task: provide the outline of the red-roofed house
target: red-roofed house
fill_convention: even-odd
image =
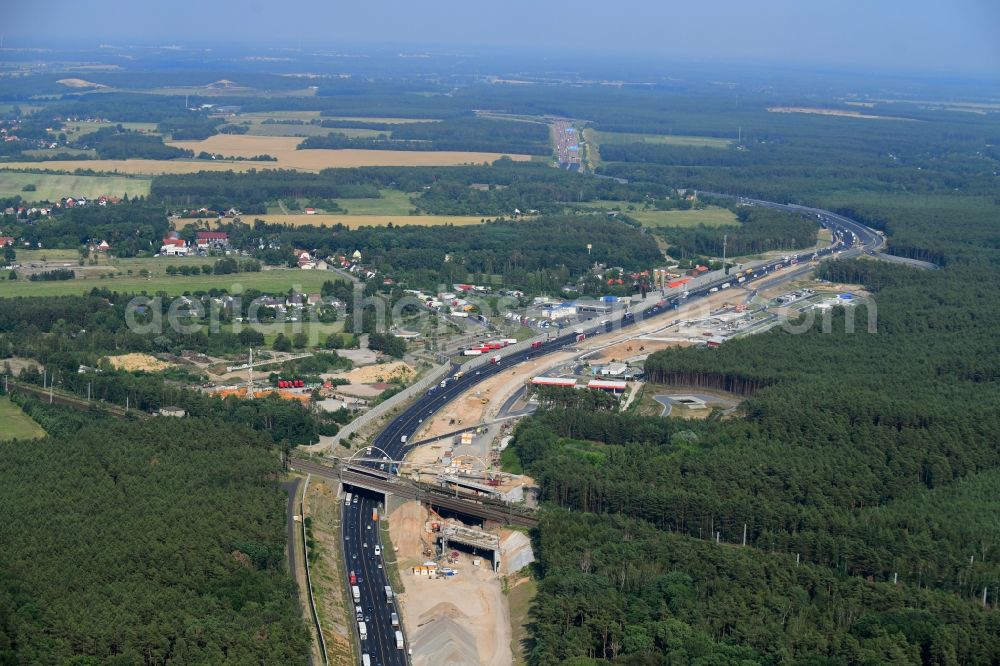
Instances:
[[[220,248],[225,248],[229,246],[228,233],[224,232],[198,231],[196,237],[196,244],[199,249]]]
[[[163,244],[160,250],[159,254],[167,256],[187,256],[189,248],[183,239],[167,237],[163,240]]]
[[[14,245],[15,239],[9,236],[0,236],[0,247],[10,246]]]

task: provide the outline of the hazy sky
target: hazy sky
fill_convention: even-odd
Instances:
[[[6,0],[2,31],[7,46],[36,44],[49,38],[83,39],[115,44],[224,42],[274,46],[323,45],[330,49],[366,43],[573,51],[726,60],[748,59],[869,67],[880,70],[945,72],[1000,75],[1000,0],[658,0],[578,0],[569,3],[550,0],[238,0]]]

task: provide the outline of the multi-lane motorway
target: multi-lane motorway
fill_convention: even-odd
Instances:
[[[499,363],[485,365],[433,388],[416,400],[375,437],[369,458],[401,460],[413,444],[407,442],[425,419],[476,384],[530,358],[554,352],[577,341],[580,334],[590,337],[633,325],[639,321],[672,311],[681,305],[719,291],[725,285],[736,286],[734,276],[724,276],[677,294],[672,294],[657,302],[635,306],[631,315],[605,323],[589,320],[562,334],[554,334],[539,347],[512,352],[502,357]],[[342,506],[343,544],[347,571],[355,575],[360,595],[361,618],[366,628],[366,638],[360,639],[361,651],[372,665],[388,666],[408,663],[408,649],[397,647],[396,631],[404,628],[392,625],[392,613],[396,612],[395,602],[387,601],[385,589],[390,584],[384,568],[386,560],[393,561],[396,555],[382,551],[378,521],[373,520],[373,509],[382,512],[381,497],[367,491],[351,489],[354,494],[350,504]],[[805,252],[764,263],[749,269],[742,284],[763,279],[786,266],[837,254],[842,257],[856,256],[881,247],[884,240],[878,232],[851,219],[824,210],[757,200],[741,199],[746,204],[799,212],[815,216],[818,222],[833,231],[833,244],[821,250]],[[390,462],[367,462],[369,466],[390,468]],[[346,579],[349,591],[352,584]]]

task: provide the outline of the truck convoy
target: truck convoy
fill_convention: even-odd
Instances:
[[[404,649],[404,643],[403,636],[401,631],[397,630],[395,633],[396,644],[396,648],[400,650]]]
[[[393,592],[391,586],[385,585],[384,590],[385,594],[387,603],[392,603],[393,599]]]
[[[367,635],[367,627],[365,621],[359,621],[358,624],[360,639],[363,641],[367,640],[368,636]]]
[[[478,346],[469,348],[463,352],[463,355],[470,356],[474,356],[483,354],[502,349],[517,343],[517,339],[504,339],[482,343]]]
[[[359,587],[356,585],[352,585],[352,595],[355,602],[360,602],[360,598],[361,596]]]

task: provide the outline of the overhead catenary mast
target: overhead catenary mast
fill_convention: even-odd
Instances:
[[[247,391],[246,395],[247,399],[254,399],[253,382],[253,365],[252,346],[249,349],[248,374],[248,378]]]

